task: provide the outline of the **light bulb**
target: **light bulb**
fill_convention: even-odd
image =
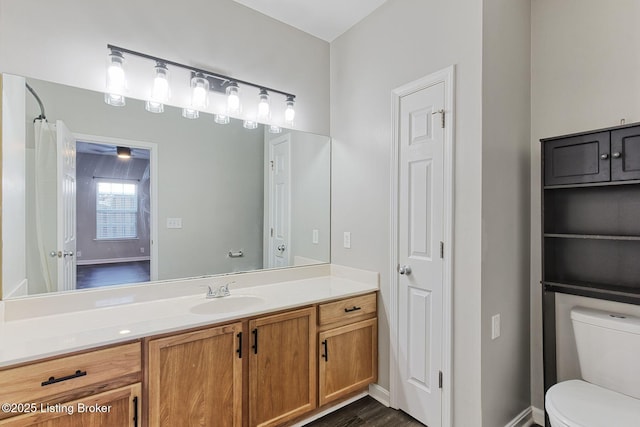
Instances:
[[[258,111],[258,119],[264,120],[268,120],[270,110],[269,97],[268,93],[265,89],[261,89],[259,94]]]
[[[191,108],[196,109],[204,109],[208,106],[208,101],[209,83],[205,77],[202,73],[196,73],[194,77],[191,80],[192,95],[191,102]]]
[[[246,120],[243,123],[243,127],[247,129],[255,129],[258,127],[258,123],[256,121]]]
[[[270,132],[268,133],[278,134],[282,132],[282,128],[281,128],[278,126],[274,125],[270,125],[268,131]]]
[[[111,50],[108,61],[108,66],[106,76],[106,91],[104,100],[107,104],[115,106],[125,106],[125,100],[124,95],[126,83],[125,73],[123,68],[124,60],[122,53],[116,50]]]
[[[182,111],[182,117],[189,119],[195,119],[199,118],[199,111],[194,109],[188,108],[183,108]]]
[[[237,82],[231,82],[226,89],[227,99],[227,109],[229,113],[239,112],[240,107],[239,88]]]
[[[294,110],[295,98],[291,95],[287,96],[285,113],[285,120],[288,124],[292,124],[293,121],[295,117],[295,108]]]
[[[214,114],[214,122],[218,124],[227,124],[231,121],[230,120],[229,116],[220,114]]]
[[[164,63],[158,62],[155,68],[155,74],[151,94],[151,100],[160,103],[164,103],[168,101],[170,96],[170,88],[168,78],[168,69]]]

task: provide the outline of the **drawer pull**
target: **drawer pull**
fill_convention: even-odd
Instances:
[[[345,313],[347,313],[355,311],[361,310],[361,307],[355,306],[351,307],[353,308],[346,308],[344,309]]]
[[[87,375],[86,371],[77,370],[75,373],[70,375],[58,378],[52,377],[51,377],[46,381],[41,383],[41,386],[45,386],[57,383]]]

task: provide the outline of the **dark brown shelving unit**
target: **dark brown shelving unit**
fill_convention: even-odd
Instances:
[[[640,123],[626,125],[551,138],[542,139],[542,242],[543,345],[544,393],[557,381],[556,350],[555,298],[556,292],[640,305]]]

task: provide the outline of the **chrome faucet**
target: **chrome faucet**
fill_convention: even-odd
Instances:
[[[208,289],[208,291],[206,295],[206,298],[220,298],[228,296],[232,295],[231,294],[229,289],[229,285],[236,282],[230,282],[226,284],[218,286],[215,290],[209,284]]]

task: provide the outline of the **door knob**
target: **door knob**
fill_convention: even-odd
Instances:
[[[402,265],[404,266],[400,266],[398,270],[401,275],[410,275],[412,270],[411,271],[411,267],[408,265]]]
[[[283,244],[282,244],[278,246],[277,245],[277,250],[281,252],[284,252],[286,248],[287,247]]]
[[[49,254],[50,257],[54,258],[58,257],[62,257],[62,252],[60,251],[51,251]]]
[[[73,257],[74,255],[75,254],[71,251],[65,251],[63,254],[64,257],[68,257],[66,256]]]

